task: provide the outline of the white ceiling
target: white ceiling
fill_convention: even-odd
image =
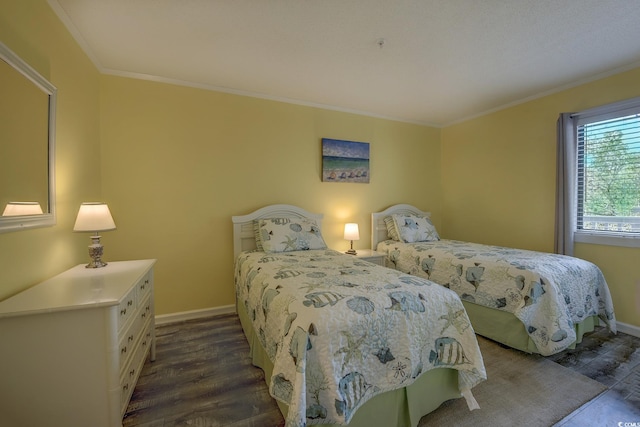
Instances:
[[[49,0],[50,4],[101,72],[181,84],[437,126],[446,125],[613,73],[640,66],[640,1],[634,0]]]

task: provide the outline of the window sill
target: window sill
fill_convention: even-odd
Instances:
[[[603,232],[576,231],[574,234],[574,241],[580,243],[584,243],[604,245],[615,246],[640,248],[640,235],[626,236],[622,236],[619,234]]]

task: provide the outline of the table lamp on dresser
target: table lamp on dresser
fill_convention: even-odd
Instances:
[[[117,229],[107,204],[99,202],[86,202],[81,204],[73,230],[81,232],[95,232],[95,234],[90,236],[91,242],[88,248],[91,261],[85,268],[98,268],[106,266],[108,264],[102,261],[103,247],[100,241],[101,236],[97,232]]]

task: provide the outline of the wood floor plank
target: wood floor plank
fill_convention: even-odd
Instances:
[[[249,354],[249,348],[236,315],[216,317],[215,322],[189,321],[157,327],[157,356],[155,362],[146,362],[123,421],[123,427],[194,426],[276,426],[285,424],[275,402],[269,395],[262,370],[253,366]]]
[[[252,366],[248,345],[236,314],[226,315],[161,325],[156,328],[157,345],[156,362],[146,361],[123,421],[123,427],[171,427],[178,426],[201,427],[283,427],[284,421],[275,401],[270,397],[262,369]],[[612,382],[621,378],[615,387],[623,393],[623,398],[632,408],[626,412],[633,419],[633,407],[637,405],[640,388],[640,338],[622,334],[615,336],[603,329],[587,336],[575,350],[567,350],[548,359],[598,380]],[[592,405],[586,404],[557,426],[574,427],[606,415],[605,408],[613,405],[600,405],[595,398]]]

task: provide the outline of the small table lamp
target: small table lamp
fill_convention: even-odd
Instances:
[[[97,268],[106,266],[108,264],[101,260],[103,252],[103,247],[100,242],[100,236],[97,232],[117,229],[107,205],[108,204],[97,202],[86,202],[81,204],[74,227],[73,231],[84,231],[95,232],[95,235],[89,236],[92,242],[89,246],[89,254],[91,258],[91,262],[85,268]]]
[[[359,231],[357,223],[346,223],[344,230],[344,240],[350,240],[351,244],[350,249],[345,253],[354,255],[358,253],[353,249],[353,240],[359,240]]]
[[[12,216],[35,215],[39,215],[43,214],[42,208],[38,202],[9,202],[6,206],[3,212],[2,216]]]

